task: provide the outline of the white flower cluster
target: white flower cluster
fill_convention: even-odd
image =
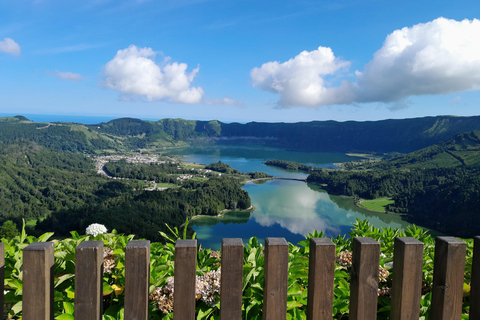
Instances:
[[[97,236],[97,235],[106,233],[107,231],[106,227],[104,225],[95,223],[90,225],[86,228],[86,234],[89,235]]]

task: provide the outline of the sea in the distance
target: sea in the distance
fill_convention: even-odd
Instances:
[[[243,188],[249,193],[252,204],[256,209],[252,212],[228,212],[222,218],[205,216],[197,217],[190,224],[197,234],[198,239],[202,246],[216,250],[221,249],[221,238],[242,238],[245,244],[252,237],[256,237],[263,242],[265,237],[284,237],[289,242],[295,244],[304,239],[307,234],[315,230],[320,231],[327,237],[347,236],[352,227],[352,223],[357,219],[368,220],[376,227],[406,228],[410,224],[402,219],[400,215],[371,212],[355,206],[351,198],[331,195],[315,185],[299,181],[277,180],[272,180],[260,184],[250,183],[245,184]],[[259,146],[227,146],[217,145],[194,147],[172,151],[171,154],[184,155],[183,161],[206,164],[221,161],[242,172],[261,171],[277,177],[298,178],[306,178],[307,174],[299,172],[292,172],[275,167],[267,166],[261,162],[271,159],[279,159],[298,162],[319,167],[330,168],[335,168],[334,163],[349,161],[356,159],[339,153],[305,152]]]

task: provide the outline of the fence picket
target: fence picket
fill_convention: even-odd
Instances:
[[[418,319],[420,314],[420,308],[422,281],[423,261],[423,243],[416,239],[411,237],[400,237],[395,239],[394,246],[393,275],[391,313],[391,320],[397,320]]]
[[[288,268],[288,244],[284,238],[265,238],[265,245],[264,283],[263,320],[277,320],[286,319],[287,303]]]
[[[462,318],[462,310],[466,243],[454,237],[436,237],[434,268],[430,319],[439,320],[457,320]],[[419,318],[423,267],[423,243],[413,238],[395,238],[391,312],[390,319],[395,320],[415,319]],[[54,247],[52,242],[29,244],[23,251],[23,320],[53,320]],[[376,320],[377,308],[380,244],[371,238],[353,238],[353,248],[349,316],[350,320]],[[103,241],[84,241],[76,247],[75,272],[75,319],[102,319]],[[307,320],[332,320],[335,263],[335,245],[331,240],[323,238],[311,238],[310,243],[307,310]],[[263,320],[279,320],[287,318],[287,299],[289,246],[284,238],[265,238]],[[148,296],[150,272],[150,241],[130,241],[125,250],[125,319],[148,320]],[[222,239],[222,259],[220,320],[240,320],[242,316],[242,296],[244,247],[241,239]],[[177,240],[175,247],[174,268],[174,320],[195,320],[195,297],[197,250],[197,240]],[[475,237],[470,296],[470,319],[480,320],[480,237]],[[0,242],[0,280],[2,287],[5,274],[5,245]],[[3,314],[3,304],[0,300],[0,309]]]
[[[125,319],[138,320],[148,320],[148,300],[150,273],[150,241],[143,241],[133,240],[128,243],[125,252],[125,300],[124,313]]]
[[[102,279],[103,273],[102,269],[103,257],[103,241],[84,241],[77,246],[75,252],[75,320],[98,320],[102,319],[103,309],[103,294]]]
[[[54,302],[53,279],[54,281],[54,244],[51,242],[43,242],[39,243],[31,243],[23,250],[23,300],[22,304],[23,310],[23,320],[53,320]]]
[[[464,274],[465,264],[466,246],[465,242],[454,237],[437,237],[435,245],[434,267],[432,292],[431,319],[440,320],[452,320],[461,319],[462,309]]]
[[[308,288],[307,311],[307,320],[328,320],[332,319],[333,303],[334,278],[335,270],[335,245],[330,239],[322,238],[311,238],[309,248],[310,255],[309,259]]]
[[[372,238],[364,237],[366,238],[354,238],[353,243],[351,285],[350,306],[349,308],[351,320],[375,320],[377,316],[378,284],[379,264],[380,244]]]
[[[173,314],[174,320],[195,320],[195,296],[196,274],[197,246],[197,240],[177,240],[175,247],[174,268],[174,310]]]
[[[238,238],[233,238],[231,239],[222,239],[222,249],[221,264],[222,268],[221,275],[221,286],[222,284],[220,307],[220,318],[223,320],[240,320],[242,316],[242,297],[243,275],[243,265],[244,249],[242,239]]]

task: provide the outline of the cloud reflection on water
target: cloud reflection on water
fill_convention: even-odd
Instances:
[[[291,232],[296,234],[305,235],[315,230],[324,232],[330,234],[338,234],[340,231],[335,216],[342,215],[342,210],[331,201],[327,193],[323,193],[312,190],[299,182],[289,181],[271,181],[254,191],[255,185],[251,190],[254,195],[252,199],[255,210],[252,214],[252,218],[262,226],[267,227],[277,224]],[[259,203],[254,200],[259,198],[263,199]],[[282,188],[278,188],[278,183],[282,183]],[[331,212],[335,212],[333,216]]]

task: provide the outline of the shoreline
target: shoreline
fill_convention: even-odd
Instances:
[[[249,208],[241,210],[229,209],[225,209],[216,215],[197,215],[193,216],[189,219],[189,223],[190,222],[198,218],[199,217],[206,217],[223,218],[226,212],[252,212],[256,209],[255,208],[252,204]]]

